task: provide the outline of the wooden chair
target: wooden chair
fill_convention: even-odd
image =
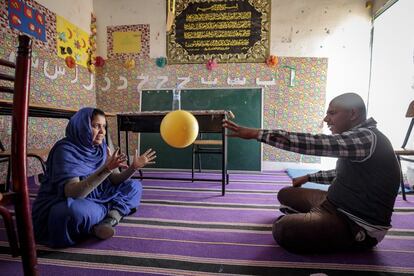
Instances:
[[[0,73],[0,80],[14,81],[14,88],[1,86],[0,91],[13,93],[12,124],[11,154],[12,190],[1,195],[0,206],[0,213],[4,220],[13,257],[14,256],[21,255],[24,273],[26,275],[38,275],[37,266],[36,248],[33,229],[28,191],[27,172],[27,136],[28,112],[30,89],[31,53],[32,41],[27,35],[20,35],[16,64],[5,60],[0,60],[0,65],[15,69],[14,76],[3,73]],[[10,204],[14,207],[17,226],[18,242],[17,240],[11,213],[5,206]]]
[[[410,137],[414,124],[414,101],[412,101],[409,105],[409,106],[406,113],[406,118],[411,118],[411,120],[402,145],[400,149],[395,149],[394,151],[397,157],[398,161],[400,165],[401,181],[401,187],[403,199],[406,200],[406,195],[404,187],[404,182],[403,175],[401,167],[401,160],[407,161],[410,162],[414,162],[414,159],[402,157],[403,156],[414,156],[414,149],[407,149],[406,147]]]
[[[203,133],[200,133],[197,139],[193,142],[192,147],[192,180],[194,180],[195,162],[196,156],[198,163],[198,170],[201,174],[202,167],[201,154],[220,154],[223,159],[224,154],[223,149],[223,143],[222,139],[209,139],[211,138],[204,139]],[[230,120],[235,118],[234,114],[230,111],[228,111],[228,116]],[[228,183],[229,179],[227,174],[226,179],[226,183]]]
[[[6,182],[4,186],[2,191],[6,192],[10,191],[11,185],[11,168],[10,164],[11,156],[11,150],[6,150],[1,140],[0,141],[0,163],[5,163],[6,161],[9,165],[7,171]],[[27,149],[27,157],[32,157],[38,160],[39,161],[42,168],[43,174],[46,172],[46,163],[48,155],[50,151],[50,149]]]
[[[196,164],[195,160],[197,157],[198,165],[198,171],[201,172],[202,168],[201,154],[223,154],[222,147],[222,140],[204,139],[203,134],[199,134],[198,138],[195,140],[192,146],[192,158],[193,156],[192,165],[192,176],[194,179],[195,162]]]
[[[7,170],[6,182],[0,190],[0,192],[6,192],[10,189],[10,185],[11,181],[10,180],[11,172],[11,168],[10,157],[8,156],[0,156],[0,164],[3,163],[8,163]],[[3,144],[0,139],[0,152],[5,152],[6,150]]]

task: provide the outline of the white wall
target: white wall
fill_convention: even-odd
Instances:
[[[365,7],[365,1],[357,0],[294,0],[290,1],[278,0],[272,0],[271,53],[281,56],[294,56],[327,57],[328,63],[326,101],[326,107],[331,99],[344,92],[354,92],[360,94],[366,102],[368,90],[370,50],[369,46],[371,27],[371,11]],[[322,158],[321,168],[333,168],[336,158]],[[265,162],[263,168],[272,168],[276,165],[281,168],[293,165],[273,164]],[[312,165],[302,164],[302,166],[316,167]],[[325,125],[324,132],[329,133]]]
[[[47,8],[58,15],[63,17],[72,23],[89,33],[90,29],[91,18],[91,14],[93,11],[93,0],[72,0],[68,1],[56,0],[37,0],[35,1]]]
[[[93,0],[94,11],[97,17],[97,48],[98,54],[106,58],[107,54],[107,26],[129,25],[144,24],[150,24],[150,57],[166,56],[166,0],[119,0],[115,1],[111,0]]]
[[[283,56],[299,56],[328,57],[327,101],[340,94],[351,91],[359,94],[367,100],[369,65],[369,46],[371,25],[370,20],[370,11],[365,8],[365,1],[355,0],[337,0],[333,1],[325,0],[305,0],[285,1],[272,1],[272,28],[271,53]]]
[[[386,134],[396,148],[401,146],[410,120],[404,117],[409,104],[414,98],[414,36],[413,32],[414,20],[412,13],[414,9],[414,1],[410,0],[400,0],[392,6],[378,17],[374,23],[374,39],[372,73],[372,83],[368,110],[368,114],[376,119],[378,123],[378,127]],[[413,147],[412,141],[408,146]]]

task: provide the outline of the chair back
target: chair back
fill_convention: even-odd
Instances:
[[[407,131],[402,145],[401,148],[405,149],[406,146],[410,137],[414,124],[414,99],[409,105],[409,106],[407,110],[406,115],[407,118],[411,118],[411,121]]]
[[[414,99],[410,104],[407,110],[406,115],[407,118],[413,118],[414,116]]]

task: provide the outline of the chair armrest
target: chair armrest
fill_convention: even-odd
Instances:
[[[410,149],[405,149],[399,148],[401,149],[394,149],[395,154],[398,155],[414,156],[414,150]]]
[[[15,194],[14,192],[7,192],[3,193],[0,193],[0,205],[4,206],[7,205],[12,204],[13,202],[13,201]]]
[[[30,157],[36,157],[40,159],[45,162],[47,159],[50,149],[27,149],[27,156]],[[11,151],[9,150],[7,150],[3,152],[0,152],[0,157],[8,157],[11,155]]]

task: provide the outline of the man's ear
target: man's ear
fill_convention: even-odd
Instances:
[[[359,120],[360,116],[360,115],[359,111],[354,108],[353,107],[350,111],[350,120],[353,121]]]

